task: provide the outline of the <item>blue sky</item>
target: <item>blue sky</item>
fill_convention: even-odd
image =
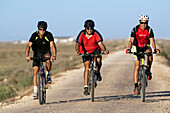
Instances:
[[[52,32],[54,36],[71,36],[76,37],[80,31],[83,27],[84,21],[87,19],[92,19],[95,21],[96,27],[95,27],[102,35],[105,39],[112,39],[125,38],[129,37],[131,29],[138,24],[138,18],[140,14],[148,14],[150,18],[149,24],[153,29],[155,34],[155,38],[170,37],[170,30],[168,26],[170,26],[170,0],[145,0],[141,1],[137,0],[0,0],[0,41],[24,40],[28,40],[33,32],[37,30],[36,26],[39,20],[43,20],[47,21],[48,25],[48,30]]]

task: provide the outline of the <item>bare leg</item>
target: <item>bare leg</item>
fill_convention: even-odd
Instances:
[[[85,86],[88,85],[88,81],[89,69],[90,61],[86,61],[84,64],[85,68],[84,73],[84,84]]]
[[[150,55],[148,58],[148,64],[149,72],[151,70],[151,66],[153,61],[153,55]],[[146,53],[151,52],[153,51],[149,48],[149,49],[146,50]]]
[[[134,77],[134,82],[137,83],[138,83],[139,70],[140,61],[138,60],[137,60],[134,62],[135,64]]]
[[[34,77],[33,75],[33,82],[34,80],[33,84],[34,86],[38,86],[37,81],[37,76],[39,71],[39,67],[35,66],[33,68],[33,73]]]
[[[102,65],[102,57],[97,57],[96,60],[97,60],[96,65],[96,69],[99,73]]]
[[[138,82],[139,74],[139,69],[140,61],[139,60],[135,60],[135,62],[133,63],[135,63],[134,76],[134,80],[135,84],[133,85],[135,85],[134,94],[139,94],[140,93],[139,90]]]
[[[46,63],[46,68],[48,72],[51,71],[52,64],[50,60],[47,60]],[[45,57],[50,57],[50,54],[46,54]]]

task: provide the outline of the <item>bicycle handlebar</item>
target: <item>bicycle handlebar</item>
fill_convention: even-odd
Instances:
[[[50,60],[50,57],[31,57],[31,60],[36,60],[43,61]]]
[[[143,52],[138,52],[140,53],[134,52],[128,52],[130,53],[126,53],[129,54],[139,55],[143,55],[147,54],[145,55],[157,54],[156,52],[147,52],[149,53]]]
[[[101,56],[106,54],[104,53],[96,54],[92,53],[87,53],[83,54],[79,54],[79,56],[94,56],[96,55]]]

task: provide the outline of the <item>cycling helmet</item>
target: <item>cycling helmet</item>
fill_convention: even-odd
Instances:
[[[93,20],[86,20],[84,24],[84,27],[87,28],[94,28],[95,25]]]
[[[149,21],[149,19],[148,15],[140,15],[139,18],[139,22],[141,20],[145,20]]]
[[[40,28],[47,29],[47,23],[44,21],[39,21],[37,27]]]

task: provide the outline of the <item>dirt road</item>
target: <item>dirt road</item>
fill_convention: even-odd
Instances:
[[[110,113],[108,112],[117,113],[170,113],[170,68],[163,64],[159,64],[162,62],[162,57],[155,56],[155,58],[152,69],[153,74],[153,78],[150,82],[146,90],[147,94],[146,95],[146,102],[141,102],[140,96],[133,95],[133,90],[134,86],[133,81],[133,59],[131,55],[126,55],[123,51],[119,51],[108,55],[103,61],[103,66],[101,71],[103,78],[102,82],[98,82],[98,86],[95,90],[95,102],[90,102],[90,96],[83,96],[83,68],[71,70],[61,74],[62,76],[58,78],[53,78],[53,84],[49,88],[47,92],[47,104],[43,105],[39,105],[38,100],[32,100],[32,96],[27,96],[18,101],[13,104],[1,106],[0,109],[0,113],[6,113],[4,112],[11,113],[23,113],[27,112],[32,113]]]

